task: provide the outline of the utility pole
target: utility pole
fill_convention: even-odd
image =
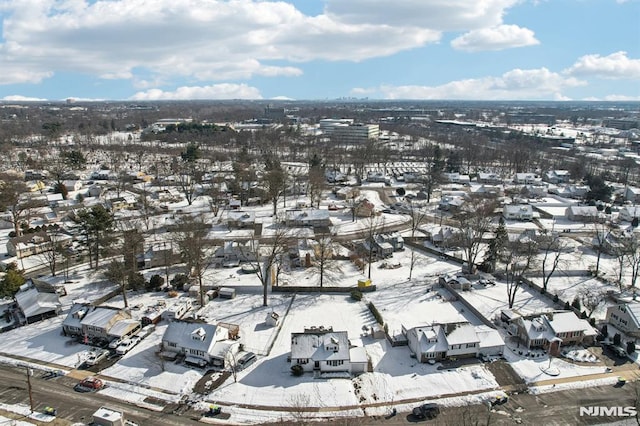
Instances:
[[[32,372],[31,368],[27,367],[27,378],[28,390],[30,405],[30,409],[33,414],[34,411],[34,403],[33,399],[31,383],[30,378]]]

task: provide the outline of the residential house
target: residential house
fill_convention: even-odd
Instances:
[[[504,192],[502,187],[498,185],[481,184],[483,185],[471,187],[470,191],[471,195],[478,197],[489,198],[494,198],[504,196]]]
[[[45,252],[51,250],[52,246],[50,235],[43,231],[10,238],[6,244],[7,252],[10,256],[15,256],[19,258],[23,258]]]
[[[375,208],[374,204],[367,199],[362,199],[356,203],[355,210],[355,215],[358,217],[372,217],[375,213]]]
[[[479,183],[490,184],[501,184],[503,180],[501,176],[496,173],[490,172],[479,172],[478,175],[477,179]]]
[[[63,184],[69,193],[70,192],[78,191],[82,188],[83,184],[83,181],[79,180],[66,180],[62,182],[64,183]]]
[[[423,174],[419,172],[415,171],[407,171],[402,174],[402,177],[406,183],[418,183],[423,181]]]
[[[459,231],[455,228],[447,226],[440,226],[432,230],[430,238],[433,244],[439,247],[447,247],[453,244],[457,239]]]
[[[640,204],[640,188],[629,186],[625,189],[624,195],[624,199],[631,202],[635,204]]]
[[[605,322],[613,326],[617,329],[634,338],[640,338],[640,303],[636,302],[631,302],[629,303],[621,303],[608,307],[606,313]]]
[[[227,217],[227,224],[229,228],[241,229],[246,228],[253,228],[255,224],[255,212],[251,211],[233,210],[228,212]]]
[[[359,188],[349,186],[345,186],[340,188],[335,191],[335,196],[340,200],[350,200],[355,198],[359,196],[360,192]]]
[[[533,211],[533,207],[528,204],[510,204],[503,207],[503,217],[506,219],[512,220],[531,221],[534,216]]]
[[[404,240],[402,236],[397,232],[393,232],[395,233],[390,233],[380,234],[379,237],[382,241],[389,243],[393,247],[393,251],[400,251],[404,250]]]
[[[316,327],[304,328],[304,332],[296,332],[291,334],[291,351],[290,360],[292,365],[300,365],[305,372],[318,371],[321,373],[356,373],[363,372],[366,367],[366,363],[359,362],[352,365],[351,355],[352,349],[346,331],[334,331],[332,327],[321,327]]]
[[[499,333],[487,326],[474,326],[467,322],[436,324],[415,327],[408,329],[403,325],[402,332],[407,338],[409,348],[419,362],[423,362],[470,357],[474,357],[482,355],[499,355],[503,353],[505,344]]]
[[[550,351],[554,356],[558,354],[561,346],[589,344],[592,344],[597,332],[586,320],[578,318],[573,311],[560,311],[529,317],[521,317],[514,320],[515,324],[517,336],[526,348],[530,349],[535,348],[541,348]]]
[[[453,183],[465,185],[469,185],[471,180],[469,175],[463,175],[459,173],[455,172],[451,172],[453,173],[442,173],[442,178],[446,181],[450,183]]]
[[[447,196],[442,197],[438,205],[438,209],[444,211],[457,212],[465,202],[464,198],[459,196]]]
[[[74,303],[63,323],[63,334],[71,336],[83,337],[86,342],[106,341],[131,335],[141,328],[141,321],[133,320],[129,310],[105,306],[95,306],[83,303]]]
[[[222,326],[199,322],[177,321],[170,322],[163,336],[161,345],[162,349],[161,356],[166,359],[175,359],[179,356],[183,356],[186,364],[197,366],[213,365],[224,369],[227,351],[238,352],[238,342],[229,341],[229,329]]]
[[[215,252],[215,262],[220,265],[224,266],[233,264],[234,265],[244,262],[256,262],[256,254],[251,241],[244,242],[228,241],[221,246],[217,248]]]
[[[286,211],[285,221],[288,226],[299,227],[308,227],[306,226],[316,227],[331,226],[331,222],[328,210],[322,209],[292,209]]]
[[[369,182],[385,183],[389,182],[390,184],[390,179],[385,173],[378,171],[369,171],[368,173],[367,171],[367,176],[366,180]]]
[[[58,295],[52,287],[50,291],[44,291],[31,283],[27,283],[21,287],[19,291],[15,294],[14,298],[21,313],[20,318],[24,323],[28,324],[39,321],[43,319],[57,316],[61,311],[62,305]]]
[[[463,291],[471,290],[472,286],[471,282],[463,276],[451,275],[445,275],[439,277],[439,285],[447,285],[456,290],[465,290]]]
[[[640,218],[640,205],[634,205],[630,206],[625,206],[619,209],[618,218],[622,221],[632,222],[634,218]]]
[[[556,187],[550,186],[547,192],[566,198],[579,199],[583,199],[589,191],[591,187],[584,185],[565,185]]]
[[[382,259],[387,258],[393,256],[394,248],[390,243],[385,241],[381,236],[377,235],[372,239],[368,238],[363,241],[360,247],[360,251],[367,257],[370,252],[374,259]]]
[[[557,184],[569,183],[570,179],[570,174],[568,170],[551,170],[546,172],[543,176],[543,180],[550,183]]]
[[[532,185],[538,183],[542,181],[536,174],[532,173],[516,173],[516,174],[513,180],[516,184],[528,185]]]
[[[171,242],[168,243],[164,242],[162,243],[156,243],[150,246],[145,252],[142,257],[142,262],[145,269],[171,265],[173,264],[177,257],[173,250]]]
[[[598,218],[599,213],[596,206],[582,206],[572,205],[566,209],[566,216],[569,220],[581,222],[596,222]]]

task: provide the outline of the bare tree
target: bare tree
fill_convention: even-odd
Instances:
[[[50,249],[38,254],[39,257],[48,268],[52,276],[56,276],[59,261],[67,247],[70,239],[64,238],[64,234],[59,225],[55,224],[55,225],[46,227],[45,231],[50,241]]]
[[[541,235],[537,238],[539,248],[543,253],[543,258],[541,262],[541,267],[543,278],[543,289],[546,293],[551,278],[560,264],[563,251],[567,246],[566,242],[562,240],[557,232],[544,230]]]
[[[273,206],[273,216],[275,217],[277,213],[277,203],[281,196],[285,193],[286,189],[287,176],[286,172],[282,167],[280,163],[275,156],[269,156],[265,161],[265,171],[263,177],[263,183],[265,187],[267,195]]]
[[[337,247],[336,243],[332,240],[331,236],[327,234],[319,234],[316,239],[316,243],[314,247],[315,257],[315,263],[314,267],[319,271],[320,287],[323,287],[325,271],[331,270],[337,268],[337,264],[334,260],[335,252]]]
[[[20,226],[23,220],[28,220],[30,213],[37,205],[29,196],[29,189],[23,180],[19,175],[11,173],[2,173],[0,176],[0,210],[9,212],[9,219],[13,225],[16,236],[22,235],[22,231]]]
[[[263,287],[263,306],[268,306],[268,287],[272,280],[273,268],[277,266],[283,255],[288,254],[288,246],[289,242],[294,236],[291,230],[276,217],[271,228],[265,229],[271,232],[260,240],[254,241],[253,250],[252,250],[255,257],[255,267],[256,273]]]
[[[523,274],[527,272],[532,266],[534,258],[537,253],[537,245],[534,239],[527,238],[523,241],[519,241],[507,243],[505,249],[500,256],[500,260],[504,266],[504,274],[506,282],[506,288],[507,292],[509,309],[513,308],[518,290],[522,282]]]
[[[114,259],[110,261],[104,274],[107,279],[119,285],[120,289],[123,299],[125,308],[129,307],[128,302],[127,294],[128,282],[130,276],[124,263],[124,262]]]
[[[478,257],[483,237],[492,229],[492,221],[496,204],[494,200],[483,200],[474,198],[470,201],[464,203],[460,211],[454,217],[459,231],[456,236],[465,253],[466,259],[470,272],[473,272],[477,257]]]
[[[589,318],[590,318],[597,308],[606,301],[606,291],[600,287],[596,285],[591,286],[582,288],[578,293],[577,296],[581,303],[581,304],[585,309]]]
[[[420,226],[426,222],[427,217],[427,212],[425,208],[416,207],[415,203],[410,203],[410,219],[411,239],[415,238],[415,235]],[[410,266],[409,280],[413,279],[412,278],[412,273],[414,268],[415,262],[415,251],[412,247],[411,251]]]
[[[322,193],[326,182],[323,169],[319,166],[309,167],[308,184],[308,194],[311,200],[311,204],[316,206],[318,209],[322,198]]]
[[[196,191],[201,181],[203,173],[199,170],[197,162],[184,162],[178,164],[177,167],[175,177],[177,185],[187,201],[188,205],[192,205],[193,201],[197,198],[197,193]]]
[[[630,287],[634,288],[640,271],[640,241],[635,235],[631,234],[624,239],[624,252],[626,253],[626,257],[627,263],[631,269]]]
[[[210,252],[213,246],[212,241],[207,238],[209,230],[209,226],[201,215],[196,216],[186,215],[180,218],[175,225],[174,240],[182,255],[182,260],[185,262],[188,275],[196,278],[199,286],[199,300],[200,306],[204,306],[204,291],[203,278],[207,268],[213,262],[213,257]]]
[[[592,248],[596,251],[597,259],[595,269],[593,273],[596,278],[599,274],[599,270],[601,257],[606,248],[607,241],[610,236],[611,232],[606,225],[602,224],[598,222],[594,222],[594,236],[592,240]]]
[[[371,266],[374,260],[374,254],[376,254],[376,239],[384,227],[384,217],[375,215],[365,219],[362,223],[365,225],[361,230],[360,233],[364,240],[364,245],[366,249],[367,258],[366,260],[368,269],[367,276],[371,280]]]

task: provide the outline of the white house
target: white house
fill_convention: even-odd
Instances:
[[[569,220],[583,222],[595,222],[598,217],[598,209],[594,206],[578,206],[574,205],[566,208],[566,216]]]
[[[626,201],[630,201],[633,203],[640,203],[640,188],[630,186],[628,187],[627,187],[624,194],[624,198]]]
[[[544,180],[551,183],[555,184],[564,183],[568,183],[570,180],[570,174],[568,170],[549,170],[544,175]]]
[[[511,204],[503,206],[503,217],[506,219],[514,220],[531,221],[534,217],[533,213],[533,209],[531,205],[527,204]]]
[[[630,222],[635,218],[640,218],[640,205],[634,205],[632,206],[626,206],[622,207],[619,211],[618,216],[621,221],[625,221]]]
[[[640,338],[640,303],[635,302],[631,303],[621,303],[607,308],[606,317],[606,323],[610,324],[627,334],[636,338]]]
[[[469,323],[462,322],[458,323],[435,324],[415,327],[407,329],[403,326],[402,330],[407,338],[409,348],[419,362],[423,362],[464,357],[473,357],[483,355],[498,355],[503,353],[504,347],[504,342],[497,330],[484,326],[474,326]]]
[[[358,373],[364,371],[362,363],[359,361],[353,365],[351,358],[352,350],[346,331],[333,331],[332,327],[326,328],[322,326],[316,327],[305,328],[303,332],[291,333],[291,354],[290,359],[292,365],[300,365],[306,372],[317,371],[324,373]]]
[[[578,318],[573,311],[559,311],[531,317],[521,317],[515,320],[517,331],[517,335],[527,348],[542,348],[547,349],[555,354],[559,351],[560,346],[586,344],[592,343],[597,332],[586,320]]]
[[[224,368],[226,355],[226,351],[237,351],[237,344],[228,343],[230,329],[211,324],[197,322],[177,321],[172,321],[169,324],[162,338],[162,348],[161,357],[168,359],[174,359],[179,355],[184,355],[186,364],[198,366],[212,365]]]

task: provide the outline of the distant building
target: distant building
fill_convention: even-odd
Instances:
[[[348,144],[363,144],[370,140],[378,140],[380,133],[380,129],[378,124],[353,124],[345,126],[334,126],[330,134],[331,139],[339,143]]]

